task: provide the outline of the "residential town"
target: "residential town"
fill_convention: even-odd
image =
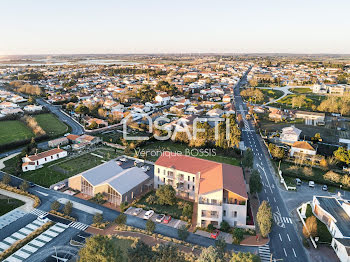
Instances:
[[[52,61],[25,59],[24,64],[0,62],[0,202],[6,206],[0,216],[0,256],[2,261],[83,261],[84,254],[95,245],[112,245],[113,254],[122,256],[127,261],[149,261],[145,254],[172,256],[184,261],[230,261],[241,261],[238,256],[246,256],[247,261],[349,261],[350,193],[350,60],[325,57],[310,58],[273,56],[257,57],[202,55],[183,56],[141,55],[112,58],[60,57]],[[218,257],[214,260],[206,260],[206,254]]]

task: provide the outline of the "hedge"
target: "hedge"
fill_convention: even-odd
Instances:
[[[27,192],[16,188],[9,185],[3,184],[5,183],[0,182],[0,189],[2,189],[15,193],[32,198],[34,200],[34,204],[33,207],[35,208],[39,206],[40,205],[40,201],[39,197],[38,197]]]
[[[45,231],[55,223],[51,221],[49,221],[25,237],[24,239],[20,240],[17,241],[10,246],[10,248],[9,248],[0,254],[0,261],[2,261],[18,250],[24,246],[39,235]]]
[[[62,217],[68,220],[76,221],[76,218],[69,216],[57,211],[53,210],[49,211],[49,213],[50,213],[57,216]]]

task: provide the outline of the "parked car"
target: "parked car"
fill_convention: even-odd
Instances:
[[[135,216],[136,216],[142,212],[140,211],[144,210],[141,208],[138,208],[134,209],[134,210],[132,214]]]
[[[164,220],[165,216],[164,214],[159,214],[156,218],[156,222],[160,223]]]
[[[29,185],[31,188],[36,186],[35,185],[33,182],[29,182]]]
[[[309,187],[310,187],[314,188],[315,184],[314,181],[309,181]]]
[[[154,212],[153,210],[150,210],[146,212],[143,218],[147,220],[153,216]]]
[[[220,233],[221,232],[217,229],[216,229],[211,233],[210,237],[214,239],[217,239]]]
[[[117,165],[120,165],[118,166],[122,165],[122,162],[118,161],[116,161]]]
[[[38,218],[38,220],[44,223],[46,223],[50,221],[50,219],[46,217],[48,216],[46,215],[40,215]]]
[[[328,189],[327,185],[323,185],[322,189],[323,191],[327,191]]]
[[[128,160],[124,157],[123,157],[119,159],[120,160],[118,161],[125,162]]]
[[[165,218],[163,219],[163,223],[167,224],[171,221],[172,217],[169,215],[165,216]]]
[[[143,166],[140,168],[144,171],[149,171],[150,169],[150,167],[148,166]]]
[[[296,181],[296,185],[299,186],[303,183],[302,182],[299,178],[296,178],[295,181]]]

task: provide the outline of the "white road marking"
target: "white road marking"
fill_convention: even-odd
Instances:
[[[286,258],[287,256],[287,254],[285,248],[283,248]]]
[[[36,192],[45,196],[48,196],[48,194],[37,190],[35,190]]]
[[[282,239],[280,233],[279,236],[280,240],[282,243]]]
[[[264,191],[266,194],[266,189],[264,187]]]
[[[297,257],[295,251],[293,247],[292,249],[295,257]]]
[[[258,164],[256,165],[261,168],[263,171],[267,182],[270,189],[271,193],[273,193],[272,190],[272,188],[271,187],[268,179],[265,171],[263,167]]]
[[[269,197],[267,197],[267,201],[270,202]]]
[[[280,212],[280,211],[277,205],[276,207],[278,211],[279,214]]]
[[[291,241],[288,233],[287,236],[287,237],[289,241]]]
[[[273,199],[274,199],[274,202],[276,202],[275,196]]]

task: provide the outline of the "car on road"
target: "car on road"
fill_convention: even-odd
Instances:
[[[144,171],[149,171],[150,169],[150,167],[148,166],[143,166],[140,168]]]
[[[157,214],[156,221],[156,222],[160,223],[164,220],[165,216],[165,214],[159,214],[158,216]]]
[[[322,189],[323,191],[327,191],[328,189],[327,185],[323,185]]]
[[[123,157],[119,159],[120,160],[118,161],[125,162],[128,160],[124,157]]]
[[[38,218],[38,220],[44,223],[46,223],[50,221],[50,219],[46,217],[48,216],[46,215],[40,215]]]
[[[166,215],[163,220],[163,223],[166,224],[167,224],[171,221],[172,217],[170,215]]]
[[[143,218],[147,220],[153,216],[154,212],[153,210],[150,210],[145,213]]]
[[[315,186],[315,185],[314,181],[309,181],[309,187],[310,187],[314,188]]]
[[[137,208],[133,210],[135,211],[132,212],[132,215],[137,216],[139,214],[140,214],[143,209],[141,208]]]
[[[221,232],[217,229],[216,229],[211,233],[210,237],[214,239],[217,239],[220,233]]]

